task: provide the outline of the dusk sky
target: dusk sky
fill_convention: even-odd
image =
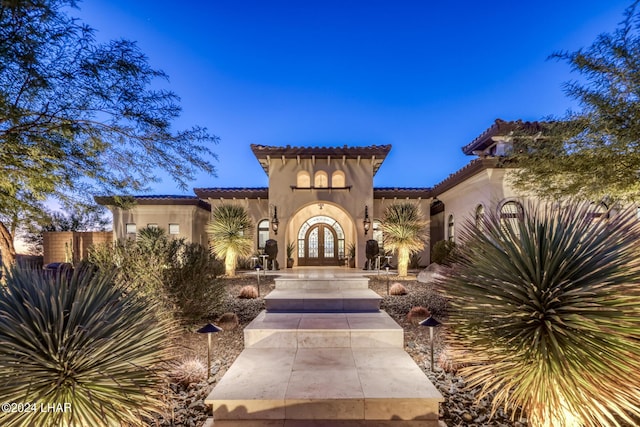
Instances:
[[[573,51],[591,44],[599,33],[613,31],[631,2],[614,0],[464,1],[244,1],[86,0],[74,14],[98,31],[98,39],[126,38],[137,41],[152,66],[163,70],[171,77],[169,87],[182,98],[183,116],[177,125],[182,128],[198,123],[222,139],[214,149],[218,156],[216,177],[200,175],[191,187],[267,186],[267,178],[250,150],[249,144],[319,146],[392,144],[392,151],[374,179],[375,186],[431,187],[471,160],[459,150],[493,123],[496,118],[534,120],[564,113],[572,104],[562,91],[562,83],[574,77],[567,64],[546,59],[551,53],[562,50]],[[152,187],[150,194],[182,194],[172,181],[166,180]]]

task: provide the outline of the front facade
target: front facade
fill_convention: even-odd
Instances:
[[[355,248],[356,267],[364,266],[366,240],[376,239],[382,247],[383,237],[378,227],[387,205],[399,201],[408,201],[417,205],[429,221],[428,232],[430,242],[418,256],[424,266],[429,263],[431,246],[441,239],[456,241],[456,232],[465,222],[492,210],[510,215],[522,208],[522,203],[508,183],[509,168],[504,168],[501,161],[508,152],[510,134],[515,129],[538,124],[498,121],[463,149],[465,154],[476,157],[469,164],[433,187],[390,188],[373,186],[373,179],[391,149],[391,145],[356,147],[305,147],[252,145],[251,149],[268,177],[268,187],[248,188],[195,188],[195,197],[175,196],[143,196],[135,198],[136,204],[127,210],[116,207],[112,197],[95,197],[98,203],[108,206],[113,213],[114,238],[134,237],[138,229],[147,226],[160,226],[173,235],[206,245],[207,241],[205,227],[213,209],[221,203],[236,203],[246,208],[255,224],[254,236],[255,252],[260,253],[266,240],[273,239],[278,243],[278,264],[286,265],[286,246],[291,243],[294,247],[294,263],[298,266],[331,266],[344,265],[351,247]]]

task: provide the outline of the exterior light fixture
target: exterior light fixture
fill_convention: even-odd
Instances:
[[[279,221],[277,215],[277,207],[274,206],[274,212],[273,217],[271,223],[272,229],[275,235],[277,235],[279,225]]]
[[[365,214],[363,222],[364,232],[364,233],[366,236],[371,226],[371,221],[368,214],[368,206],[365,206]]]
[[[264,268],[263,267],[260,263],[256,263],[258,264],[254,267],[256,271],[257,283],[257,287],[258,297],[260,297],[260,270]]]
[[[431,316],[419,323],[420,326],[425,326],[429,327],[430,337],[430,363],[431,371],[434,372],[434,329],[442,324]]]
[[[212,333],[222,332],[222,329],[214,324],[209,323],[195,332],[202,334],[207,334],[208,341],[207,354],[207,379],[211,376],[211,365],[212,343]]]
[[[386,279],[387,295],[390,295],[389,286],[389,271],[391,267],[387,259],[385,263],[382,267],[386,272]]]

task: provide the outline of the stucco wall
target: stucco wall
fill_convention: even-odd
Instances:
[[[90,246],[113,241],[113,233],[109,231],[107,232],[47,232],[43,233],[43,243],[44,257],[43,262],[45,265],[53,262],[70,262],[76,264],[87,257],[88,250]]]
[[[444,239],[448,239],[448,222],[451,214],[454,218],[454,241],[457,241],[463,227],[474,220],[476,208],[482,203],[487,214],[491,211],[494,215],[504,201],[511,200],[522,200],[510,185],[507,176],[509,169],[501,168],[489,168],[484,170],[437,196],[444,204],[443,224],[444,228]]]
[[[163,205],[158,204],[148,205],[138,204],[131,208],[126,210],[116,207],[110,207],[113,214],[113,227],[115,231],[117,240],[135,236],[127,236],[126,231],[126,223],[136,224],[136,230],[146,227],[150,224],[155,224],[169,233],[170,224],[178,224],[179,228],[179,233],[175,234],[171,234],[171,237],[180,238],[185,238],[189,241],[206,245],[208,241],[204,226],[209,218],[209,212],[201,207],[192,205],[173,205],[169,204]]]

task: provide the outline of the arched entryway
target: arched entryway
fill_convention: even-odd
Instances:
[[[344,258],[345,243],[344,232],[340,224],[334,219],[327,216],[319,215],[311,218],[304,222],[300,228],[298,234],[298,265],[303,266],[339,266]]]

